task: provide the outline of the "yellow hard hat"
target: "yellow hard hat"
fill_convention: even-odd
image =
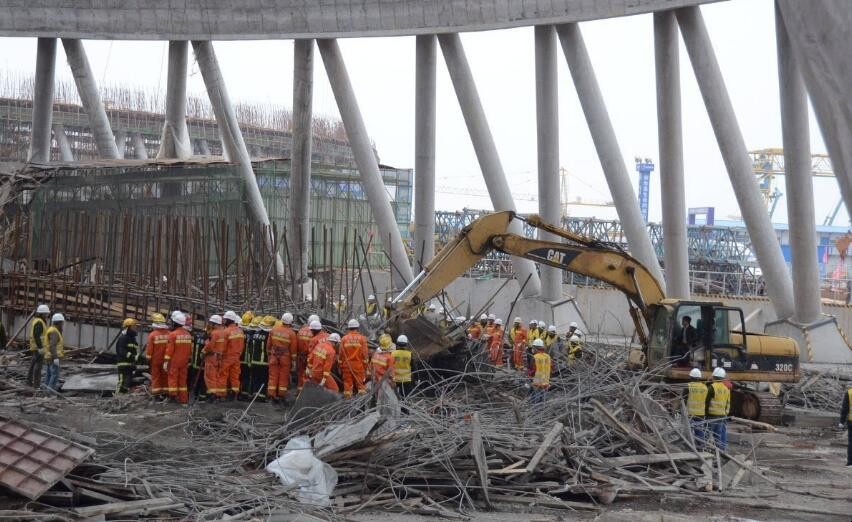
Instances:
[[[258,327],[261,325],[262,317],[258,316],[253,318],[252,318],[249,323],[251,327]],[[246,324],[245,321],[245,316],[243,319],[244,324]]]
[[[135,327],[138,323],[136,319],[132,318],[127,318],[123,320],[122,324],[122,328]]]
[[[248,325],[253,321],[254,317],[254,313],[251,311],[247,311],[242,315],[241,322],[244,325]]]
[[[283,326],[283,322],[280,320],[276,320],[274,324],[274,327],[279,327]]]
[[[264,316],[261,322],[262,326],[270,328],[274,326],[276,322],[276,318],[272,316],[268,315]]]
[[[166,319],[164,315],[160,313],[154,313],[152,314],[151,315],[151,322],[155,324],[164,324],[166,323]]]
[[[379,337],[379,345],[384,349],[388,348],[392,343],[392,338],[389,334],[385,333]]]

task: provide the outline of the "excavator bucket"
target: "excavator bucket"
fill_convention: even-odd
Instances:
[[[399,333],[405,334],[409,340],[409,344],[422,360],[427,360],[444,352],[451,347],[457,344],[459,340],[455,340],[444,335],[441,330],[436,324],[421,316],[402,321],[398,329]]]

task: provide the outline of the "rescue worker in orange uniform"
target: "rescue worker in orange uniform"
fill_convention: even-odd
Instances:
[[[168,385],[166,372],[163,370],[163,366],[169,334],[169,329],[163,314],[155,313],[151,315],[152,323],[152,330],[148,335],[145,353],[149,361],[149,367],[151,379],[150,386],[150,394],[154,397],[160,397],[167,394]]]
[[[168,377],[168,392],[170,397],[181,404],[186,404],[188,400],[188,387],[187,376],[193,342],[193,337],[190,331],[191,325],[187,325],[189,317],[179,311],[174,311],[171,318],[175,326],[173,331],[169,333],[163,369],[167,371]]]
[[[343,392],[344,398],[351,398],[354,387],[359,394],[366,393],[366,371],[369,361],[367,338],[359,332],[360,323],[355,319],[349,319],[347,326],[348,332],[342,337],[340,345],[338,363],[343,380]]]
[[[334,377],[331,373],[336,357],[336,348],[340,343],[341,337],[336,333],[331,333],[333,334],[320,336],[319,334],[315,335],[313,339],[320,339],[314,345],[308,359],[307,377],[316,384],[332,391],[339,392],[339,387]],[[317,320],[314,324],[318,324]]]
[[[521,317],[515,317],[512,328],[508,334],[512,344],[512,359],[513,367],[517,370],[523,370],[526,366],[527,330],[523,327]]]
[[[379,338],[379,346],[374,352],[370,361],[371,371],[371,380],[373,387],[379,386],[385,375],[388,375],[389,382],[393,382],[393,358],[392,353],[395,347],[389,334],[383,333]]]
[[[491,343],[491,340],[495,327],[496,316],[493,314],[488,314],[486,323],[483,328],[483,337],[486,347],[490,347]]]
[[[303,388],[306,377],[307,361],[310,352],[310,346],[313,335],[310,326],[313,322],[319,322],[319,317],[316,315],[310,315],[306,324],[299,329],[297,334],[298,338],[297,360],[296,364],[297,382],[297,388],[300,392]]]
[[[321,342],[327,339],[329,335],[329,333],[323,330],[321,322],[319,320],[315,320],[310,323],[310,329],[312,336],[308,344],[308,356],[309,358],[315,347]],[[310,363],[307,364],[310,366]]]
[[[473,342],[478,342],[482,335],[484,327],[487,321],[487,316],[484,314],[480,316],[480,323],[472,323],[468,330],[468,339]]]
[[[285,397],[290,383],[291,366],[296,365],[299,340],[297,334],[292,327],[293,317],[292,313],[284,313],[281,318],[281,324],[273,327],[269,334],[267,347],[268,351],[269,373],[268,377],[267,394],[274,403]]]
[[[503,367],[503,334],[502,319],[496,318],[494,322],[494,327],[490,335],[489,344],[489,356],[492,363],[499,368]]]
[[[226,394],[226,384],[222,379],[223,374],[222,370],[225,351],[227,343],[226,329],[223,325],[223,317],[217,314],[213,314],[209,320],[213,327],[203,348],[204,360],[204,377],[209,400],[221,400],[225,398]]]
[[[552,359],[545,351],[544,341],[540,338],[533,341],[534,356],[533,357],[533,363],[529,371],[529,373],[532,378],[532,386],[530,399],[533,404],[538,404],[544,402],[546,393],[549,387],[552,368]]]
[[[226,328],[226,346],[223,359],[222,372],[220,377],[220,381],[226,389],[226,395],[230,400],[234,400],[239,396],[240,386],[240,359],[245,347],[245,335],[240,327],[240,318],[234,311],[227,311],[223,317],[223,322]]]

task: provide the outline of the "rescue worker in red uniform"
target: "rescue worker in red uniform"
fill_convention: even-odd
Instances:
[[[229,311],[224,314],[223,321],[226,328],[226,346],[223,359],[222,372],[220,380],[226,389],[226,395],[230,400],[234,400],[239,396],[240,386],[240,359],[245,347],[245,335],[240,327],[240,318],[234,311]]]
[[[480,322],[471,324],[467,331],[468,335],[468,339],[473,342],[478,342],[483,334],[483,330],[487,321],[487,315],[484,314],[480,316]]]
[[[169,331],[165,317],[159,313],[155,313],[151,315],[152,323],[152,329],[147,338],[146,353],[149,360],[149,368],[151,377],[150,388],[150,394],[154,397],[161,397],[167,394],[168,385],[166,372],[162,369],[165,358],[166,348],[168,343]]]
[[[299,341],[297,334],[292,328],[293,318],[292,313],[284,313],[281,318],[281,324],[273,327],[269,334],[267,347],[268,353],[269,370],[267,392],[268,397],[277,402],[285,397],[289,387],[291,369],[297,362],[297,353]]]
[[[204,362],[204,378],[207,390],[209,400],[221,400],[225,398],[226,394],[226,383],[221,380],[223,374],[222,369],[224,355],[227,343],[226,331],[223,325],[223,319],[220,315],[216,314],[210,317],[209,321],[213,326],[208,338],[203,348]]]
[[[502,319],[496,318],[494,322],[494,326],[489,339],[489,356],[492,363],[499,368],[503,367],[504,364],[503,359],[503,332]]]
[[[188,387],[187,376],[193,342],[193,337],[190,331],[191,326],[187,326],[188,317],[180,311],[174,311],[171,318],[176,327],[169,333],[163,369],[167,371],[168,379],[168,392],[170,397],[181,404],[186,404],[188,400]]]
[[[371,377],[372,387],[378,386],[386,374],[389,382],[393,383],[393,357],[392,353],[395,347],[389,334],[385,333],[379,337],[379,346],[374,352],[370,360]]]
[[[355,319],[349,319],[347,326],[348,332],[341,338],[339,353],[338,364],[343,380],[343,392],[344,398],[351,398],[354,388],[359,394],[366,393],[366,371],[369,360],[367,338],[359,332],[360,323]]]
[[[307,361],[310,352],[310,346],[313,335],[310,326],[313,322],[319,322],[319,317],[316,315],[310,315],[308,319],[307,323],[300,328],[297,334],[298,340],[296,368],[297,378],[297,388],[300,392],[303,388],[306,377]]]
[[[321,336],[315,335],[314,339],[320,339],[314,346],[308,358],[308,376],[312,382],[327,389],[335,392],[339,392],[339,387],[334,377],[331,373],[336,357],[336,348],[340,343],[341,337],[336,333]]]
[[[526,365],[527,331],[523,326],[521,317],[515,317],[513,326],[509,333],[509,337],[512,344],[512,362],[515,369],[520,371],[525,369]]]

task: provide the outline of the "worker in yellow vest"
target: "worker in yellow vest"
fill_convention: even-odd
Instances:
[[[546,392],[549,387],[552,367],[552,360],[549,354],[546,353],[544,341],[540,338],[534,340],[532,344],[534,352],[532,368],[530,370],[532,377],[531,404],[537,404],[544,402]]]
[[[707,420],[708,426],[713,435],[714,443],[719,450],[725,451],[727,447],[727,420],[730,410],[730,390],[727,385],[723,382],[726,376],[725,369],[716,367],[713,372],[713,381],[708,388],[707,403]]]
[[[408,339],[406,335],[399,335],[396,344],[396,348],[392,353],[393,365],[393,379],[399,394],[403,398],[407,397],[413,390],[416,384],[413,379],[411,364],[412,354],[408,345]]]
[[[27,377],[27,383],[34,388],[38,388],[41,383],[41,376],[44,360],[44,349],[46,340],[47,322],[50,316],[50,308],[45,304],[39,304],[30,323],[29,336],[29,349],[31,357],[31,361]]]
[[[59,372],[60,359],[64,358],[64,344],[62,332],[64,321],[64,316],[60,313],[54,313],[51,319],[51,325],[47,329],[45,336],[44,359],[46,367],[45,382],[45,386],[53,391],[57,391]]]
[[[705,432],[707,405],[707,398],[709,393],[707,383],[702,380],[702,374],[701,370],[697,368],[693,368],[689,375],[692,381],[688,383],[687,406],[687,412],[690,418],[690,423],[694,437],[697,446],[702,446],[706,438]]]
[[[847,466],[852,466],[852,386],[849,386],[843,398],[841,412],[840,423],[840,427],[846,427],[848,440],[847,445]]]

